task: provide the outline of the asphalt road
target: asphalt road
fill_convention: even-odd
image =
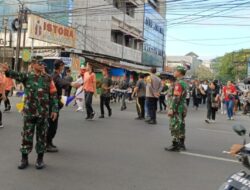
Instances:
[[[121,112],[118,104],[113,104],[113,114],[112,118],[98,119],[95,121],[84,121],[84,114],[74,112],[74,108],[71,106],[62,110],[60,118],[60,126],[55,141],[60,150],[57,154],[45,154],[46,169],[38,172],[34,167],[36,156],[34,151],[30,156],[31,167],[24,171],[17,170],[17,166],[19,162],[20,158],[19,148],[21,140],[20,134],[22,125],[22,116],[13,109],[10,113],[3,114],[5,128],[0,130],[0,149],[1,153],[0,160],[0,190],[122,190],[212,190],[217,189],[226,179],[231,174],[242,169],[241,165],[235,161],[230,156],[221,154],[223,150],[228,150],[231,145],[235,143],[241,143],[242,139],[232,132],[232,124],[241,123],[249,129],[250,118],[245,116],[237,116],[235,121],[227,121],[226,116],[219,114],[216,124],[212,125],[205,124],[205,106],[196,112],[193,108],[189,109],[187,120],[187,152],[181,153],[170,153],[164,151],[164,147],[170,144],[171,140],[168,128],[168,119],[165,114],[158,114],[158,125],[152,127],[141,121],[133,120],[136,116],[135,108],[135,104],[128,104],[128,110]],[[15,105],[16,98],[12,98],[13,105]],[[98,105],[95,109],[99,112]]]

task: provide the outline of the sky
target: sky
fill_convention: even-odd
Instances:
[[[168,3],[167,20],[167,34],[166,49],[167,55],[184,55],[192,51],[199,55],[200,58],[207,59],[214,58],[218,56],[223,56],[225,53],[235,51],[246,48],[250,48],[250,17],[249,13],[250,9],[250,1],[244,0],[231,1],[229,0],[199,0],[179,0],[183,3],[173,3],[177,0],[169,0],[172,2]]]

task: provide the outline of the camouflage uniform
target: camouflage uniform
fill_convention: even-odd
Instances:
[[[10,70],[6,72],[6,76],[15,79],[19,82],[23,83],[24,87],[25,87],[24,92],[25,96],[23,113],[24,119],[24,123],[22,135],[22,144],[20,150],[22,154],[28,154],[32,151],[33,145],[33,138],[35,129],[36,127],[36,138],[37,142],[36,147],[36,152],[39,154],[44,153],[45,149],[46,135],[47,128],[48,128],[49,108],[51,108],[53,112],[58,112],[58,101],[55,88],[53,92],[51,89],[51,85],[53,86],[52,78],[45,74],[37,75],[33,72],[27,73],[18,73]]]
[[[168,111],[172,112],[172,115],[170,115],[170,128],[171,134],[173,138],[173,143],[183,143],[184,145],[185,135],[185,119],[187,110],[186,105],[187,85],[183,80],[177,80],[174,85],[174,87],[172,91],[172,98],[171,98],[169,103],[170,107],[169,108],[170,110]]]

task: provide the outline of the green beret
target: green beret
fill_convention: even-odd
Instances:
[[[186,73],[186,68],[183,66],[178,66],[175,68],[177,69],[175,70],[181,72],[184,76]]]

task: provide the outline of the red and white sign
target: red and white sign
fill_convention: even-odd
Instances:
[[[30,38],[46,42],[64,46],[66,47],[70,47],[74,48],[76,44],[76,33],[75,29],[70,27],[59,24],[48,20],[43,18],[36,15],[35,15],[30,14],[28,18],[28,34],[29,38]]]

